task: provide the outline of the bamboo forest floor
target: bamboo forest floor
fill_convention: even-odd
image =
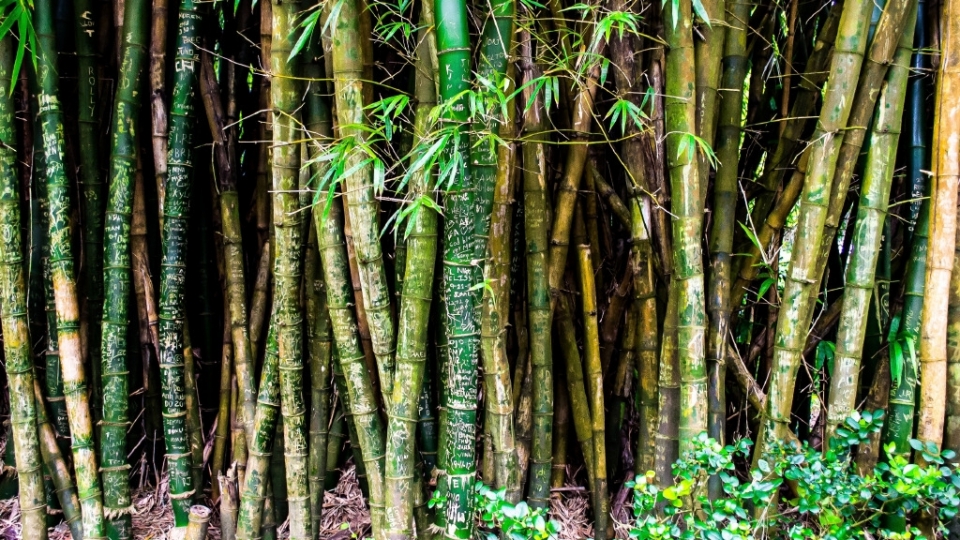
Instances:
[[[348,540],[369,534],[370,519],[356,478],[354,466],[350,463],[343,472],[335,489],[325,492],[323,520],[320,538],[327,540]],[[133,500],[137,513],[133,516],[134,540],[168,540],[168,533],[174,523],[170,500],[163,494],[167,493],[166,476],[158,486],[143,486],[134,491]],[[578,486],[569,485],[555,493],[551,500],[551,516],[561,523],[562,530],[558,540],[578,540],[594,537],[587,492]],[[0,499],[0,540],[16,540],[20,538],[20,514],[18,498]],[[62,523],[49,529],[49,540],[72,540],[67,524]],[[219,512],[214,511],[208,531],[207,540],[220,540]],[[281,540],[287,537],[286,527],[283,523],[278,530],[278,536]],[[625,531],[617,527],[617,538],[624,538]],[[614,517],[616,522],[624,521],[615,510]],[[626,512],[630,511],[628,507],[621,507]]]
[[[344,470],[336,487],[325,493],[323,520],[320,538],[327,540],[348,540],[369,534],[370,519],[356,478],[355,469],[351,463]],[[167,480],[164,476],[159,486],[143,486],[134,491],[133,498],[136,513],[133,517],[134,540],[169,540],[168,533],[173,525],[173,516],[166,484]],[[587,492],[579,486],[568,485],[561,490],[556,491],[551,499],[551,516],[563,525],[559,540],[580,540],[593,537],[593,529]],[[18,498],[0,499],[0,540],[16,540],[20,538],[20,514]],[[71,540],[72,536],[65,522],[49,529],[49,540]],[[220,540],[219,512],[214,510],[208,531],[207,540]],[[278,538],[287,538],[286,525],[282,524],[278,530]],[[616,522],[623,522],[627,515],[619,516],[615,508],[614,517]],[[625,538],[625,529],[617,528],[617,538]],[[624,512],[629,512],[629,507],[621,507]]]

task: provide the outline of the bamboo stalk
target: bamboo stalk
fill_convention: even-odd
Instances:
[[[47,511],[42,466],[43,448],[38,437],[37,427],[40,415],[46,418],[42,399],[35,399],[34,388],[35,383],[27,311],[27,293],[21,244],[21,232],[18,179],[15,173],[16,161],[16,130],[14,124],[14,106],[7,83],[0,87],[0,188],[0,226],[5,232],[0,238],[0,315],[3,333],[4,366],[8,384],[11,430],[18,477],[21,520],[21,537],[26,540],[43,540],[47,539],[46,516]],[[4,37],[0,42],[0,81],[10,81],[15,46],[11,37]],[[61,506],[69,523],[77,519],[77,509],[68,498]],[[48,465],[48,469],[55,473],[61,472]],[[54,438],[53,450],[59,451]]]
[[[840,320],[837,332],[834,368],[830,381],[827,425],[828,437],[835,437],[837,428],[855,408],[861,359],[871,297],[875,286],[875,278],[895,163],[913,41],[914,15],[908,13],[896,55],[878,99],[871,133],[855,227],[853,233],[853,246],[848,260]],[[908,2],[910,10],[915,12],[917,2]]]
[[[40,120],[45,159],[45,174],[49,200],[48,214],[49,226],[50,265],[56,300],[60,361],[71,434],[75,470],[83,517],[83,537],[88,540],[100,539],[104,535],[103,506],[87,383],[82,358],[82,347],[79,331],[79,314],[69,221],[70,203],[70,188],[64,165],[63,117],[58,98],[58,79],[56,69],[56,43],[52,21],[53,10],[49,0],[38,0],[35,5],[34,24],[38,39],[38,77],[39,89],[37,114]]]
[[[130,422],[129,409],[127,330],[129,314],[131,263],[130,237],[133,193],[137,166],[136,155],[138,140],[135,134],[140,105],[141,79],[146,58],[147,41],[147,5],[144,1],[128,0],[125,5],[120,83],[114,100],[114,132],[111,147],[109,192],[106,211],[105,248],[100,266],[103,270],[103,319],[101,333],[103,341],[98,345],[101,351],[102,365],[103,407],[100,444],[101,462],[104,490],[104,515],[107,520],[106,533],[111,540],[126,538],[132,528],[132,501],[129,486],[126,437]]]
[[[960,163],[954,158],[960,151],[960,125],[960,100],[956,95],[960,90],[960,2],[948,1],[942,4],[941,27],[941,56],[937,84],[933,138],[929,242],[926,262],[924,299],[920,330],[919,367],[920,393],[916,437],[926,443],[933,443],[939,448],[942,442],[947,388],[947,352],[946,348],[949,286],[956,240],[957,182],[960,175]],[[924,463],[922,456],[918,454],[915,459]]]
[[[783,294],[775,341],[772,377],[766,414],[755,456],[762,456],[771,441],[784,441],[791,415],[795,380],[799,364],[799,354],[806,337],[806,329],[812,316],[812,305],[821,270],[817,265],[825,221],[828,213],[830,188],[833,182],[837,156],[852,105],[852,96],[859,74],[865,47],[864,35],[872,3],[855,0],[845,3],[841,17],[836,46],[831,62],[830,76],[825,93],[817,130],[814,134],[809,151],[809,162],[801,197],[798,230],[804,231],[804,236],[795,244]]]
[[[415,444],[415,431],[420,417],[419,405],[424,386],[428,345],[428,335],[437,251],[438,216],[433,208],[432,170],[420,169],[409,181],[407,198],[419,208],[409,219],[415,220],[406,236],[406,251],[403,288],[400,299],[400,310],[393,394],[389,402],[386,452],[390,457],[386,462],[384,503],[391,510],[386,513],[384,537],[394,539],[414,538],[415,498],[420,497]],[[432,3],[424,2],[421,13],[421,28],[416,56],[415,95],[417,102],[413,138],[414,150],[410,156],[412,164],[421,156],[430,125],[429,116],[436,104],[435,73],[436,59],[429,46],[434,20]],[[423,534],[419,527],[426,524],[417,524],[417,535]]]
[[[49,471],[60,507],[63,513],[64,519],[74,538],[82,538],[82,528],[81,509],[77,494],[76,486],[67,463],[61,450],[53,427],[48,418],[42,392],[39,384],[35,379],[33,396],[35,400],[39,445],[44,467]],[[40,529],[46,530],[45,516]],[[22,529],[27,527],[27,522],[24,522]]]

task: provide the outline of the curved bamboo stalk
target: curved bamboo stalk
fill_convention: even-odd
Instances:
[[[352,294],[345,239],[343,233],[343,211],[341,197],[335,197],[328,207],[319,207],[313,212],[327,293],[327,301],[338,358],[335,365],[342,369],[347,391],[344,401],[357,429],[356,445],[360,448],[369,486],[371,518],[375,538],[380,534],[384,517],[383,494],[385,458],[385,431],[377,406],[377,401],[371,381],[367,373],[355,315],[351,306]],[[326,200],[321,192],[319,200]]]
[[[957,196],[957,183],[960,176],[960,162],[955,158],[960,151],[960,51],[960,2],[949,0],[942,4],[941,27],[941,56],[937,84],[933,139],[929,242],[926,261],[924,301],[921,316],[919,358],[920,394],[916,436],[920,441],[933,443],[939,448],[942,442],[946,399],[947,361],[946,343],[950,277],[953,267],[953,254],[956,242]],[[922,456],[918,455],[916,460],[923,462]]]
[[[863,345],[883,233],[895,163],[913,41],[914,15],[908,14],[894,61],[878,99],[871,133],[855,227],[853,233],[853,244],[847,266],[842,308],[837,334],[834,367],[830,381],[827,426],[828,437],[833,438],[837,428],[855,408]],[[911,1],[908,9],[915,12],[917,2]]]
[[[64,142],[62,113],[58,97],[58,77],[56,67],[56,39],[53,33],[53,10],[49,0],[38,0],[35,5],[34,24],[38,39],[38,77],[39,89],[37,114],[40,119],[45,159],[45,174],[49,200],[48,215],[50,263],[56,301],[60,358],[72,443],[75,470],[83,517],[83,537],[87,540],[95,540],[103,537],[104,532],[102,496],[87,383],[82,357],[82,346],[79,331],[79,315],[73,257],[70,242],[70,188],[64,165]]]
[[[844,3],[837,39],[837,45],[832,58],[830,74],[818,124],[809,151],[809,161],[801,197],[798,230],[804,234],[795,245],[785,286],[774,345],[773,370],[766,415],[755,455],[762,457],[770,441],[784,442],[791,415],[795,381],[807,328],[813,312],[812,306],[820,276],[819,255],[829,204],[830,188],[833,182],[837,156],[850,112],[866,44],[866,26],[873,3],[857,0]]]
[[[388,287],[380,241],[379,204],[374,193],[383,186],[375,186],[373,166],[369,161],[362,164],[368,157],[362,148],[367,138],[363,85],[364,55],[356,53],[363,50],[368,33],[361,33],[360,22],[364,15],[360,0],[345,0],[340,7],[333,32],[336,41],[332,57],[337,115],[342,137],[353,141],[356,146],[349,158],[351,165],[362,165],[344,179],[347,205],[353,232],[353,242],[363,290],[363,306],[368,320],[373,350],[376,360],[381,392],[385,404],[389,404],[392,394],[395,347],[395,328],[391,313],[391,295]]]
[[[0,320],[3,332],[4,367],[9,387],[12,441],[14,448],[18,476],[21,519],[21,535],[24,540],[45,540],[47,536],[46,515],[47,511],[42,466],[42,447],[38,438],[38,410],[43,407],[43,399],[35,399],[34,388],[35,384],[27,310],[27,293],[21,244],[21,232],[18,180],[16,173],[16,130],[14,124],[14,105],[9,92],[10,84],[3,84],[0,90],[0,192],[0,226],[4,233],[0,237]],[[5,37],[0,40],[0,80],[10,81],[15,46],[12,37]],[[76,519],[76,507],[72,508],[74,516],[68,513],[71,509],[70,504],[60,504],[68,520]],[[60,451],[54,440],[53,448]],[[59,472],[48,466],[52,473]]]
[[[81,509],[77,494],[77,490],[69,467],[60,448],[53,426],[50,422],[44,404],[44,398],[39,384],[35,379],[34,384],[34,393],[36,408],[36,417],[40,452],[43,460],[43,464],[50,473],[64,519],[74,538],[82,538],[82,528]],[[42,527],[46,529],[45,519]]]
[[[126,438],[129,422],[129,408],[127,332],[129,313],[131,262],[130,235],[137,145],[136,128],[140,106],[141,82],[147,47],[147,3],[141,0],[128,0],[125,5],[120,81],[114,103],[114,131],[111,143],[110,180],[106,214],[105,247],[102,260],[104,293],[101,353],[102,358],[103,410],[100,446],[104,491],[104,513],[107,520],[106,533],[111,540],[118,540],[130,534],[132,503],[129,486]]]

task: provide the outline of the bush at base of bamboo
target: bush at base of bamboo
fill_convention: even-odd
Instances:
[[[960,501],[960,473],[955,465],[946,463],[955,456],[951,451],[941,452],[914,439],[910,444],[928,463],[922,466],[910,462],[910,456],[895,453],[892,443],[885,448],[887,459],[863,476],[856,471],[853,448],[881,429],[884,417],[879,411],[851,415],[843,424],[831,449],[825,452],[806,446],[773,448],[745,478],[737,475],[733,461],[748,458],[751,441],[743,439],[726,448],[703,433],[674,466],[675,484],[664,489],[656,487],[653,471],[639,476],[627,485],[634,490],[633,506],[635,518],[629,532],[630,538],[638,540],[689,539],[718,540],[743,540],[761,538],[843,540],[849,538],[924,538],[932,532],[938,535],[946,532],[946,524],[955,518]],[[707,479],[713,475],[720,477],[723,495],[712,502],[707,496]],[[780,500],[774,513],[756,512],[752,509],[769,508],[779,494]],[[898,530],[904,519],[912,525]]]

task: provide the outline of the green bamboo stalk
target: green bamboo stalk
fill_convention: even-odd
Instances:
[[[114,102],[114,125],[111,147],[109,192],[106,211],[105,246],[102,263],[104,288],[101,354],[102,362],[103,410],[100,446],[104,493],[104,512],[107,536],[112,540],[128,538],[132,532],[132,503],[129,486],[126,437],[130,421],[129,410],[127,331],[129,316],[131,262],[130,235],[137,146],[136,128],[142,93],[141,78],[146,58],[148,9],[147,1],[129,0],[125,5],[120,80]]]
[[[709,318],[706,347],[708,378],[708,431],[711,438],[721,442],[725,440],[725,422],[726,414],[724,354],[733,306],[730,302],[734,257],[733,251],[738,193],[739,150],[742,130],[741,124],[743,87],[749,61],[747,54],[747,27],[751,6],[748,2],[731,2],[726,18],[727,28],[723,51],[722,98],[719,108],[716,151],[718,165],[714,182],[712,224],[709,235],[710,266],[706,307]],[[718,479],[711,479],[710,495],[714,500],[722,493]],[[698,110],[698,117],[702,121],[706,113]],[[701,174],[707,172],[705,168],[701,168]]]
[[[230,339],[230,330],[229,325],[224,325],[224,334],[221,346],[220,381],[220,391],[212,456],[211,461],[211,499],[219,502],[221,495],[221,480],[223,476],[228,440],[230,434],[233,379],[233,348]],[[229,309],[225,301],[224,310]]]
[[[597,540],[604,540],[607,536],[607,528],[610,508],[608,495],[607,480],[604,392],[599,346],[599,334],[597,318],[597,299],[593,273],[592,254],[588,245],[578,245],[579,272],[584,330],[584,358],[587,394],[589,398],[594,449],[593,457],[594,481],[594,535]]]
[[[929,66],[929,55],[924,51],[929,45],[927,27],[926,0],[918,0],[917,20],[914,33],[914,53],[911,60],[912,76],[908,84],[907,110],[904,121],[911,138],[909,154],[907,158],[911,201],[907,228],[910,240],[916,228],[920,226],[919,215],[923,197],[927,191],[927,177],[922,171],[929,170],[930,155],[928,146],[929,132],[925,99],[929,91],[929,79],[925,76]]]
[[[269,328],[263,365],[260,378],[253,437],[249,442],[249,454],[241,496],[236,530],[238,540],[254,540],[261,538],[261,527],[265,527],[264,502],[268,495],[269,473],[269,465],[278,418],[280,413],[279,348],[276,337],[276,328],[272,323]]]
[[[888,69],[891,65],[905,27],[912,27],[911,23],[905,20],[910,7],[910,0],[890,0],[883,8],[875,27],[867,56],[859,77],[858,86],[837,159],[837,169],[831,189],[830,201],[821,248],[821,260],[824,268],[839,227],[849,186],[858,162],[864,140]]]
[[[192,460],[189,440],[184,349],[185,345],[185,263],[192,168],[194,109],[194,95],[197,89],[197,72],[199,68],[199,23],[201,18],[194,0],[183,0],[180,5],[173,91],[169,116],[170,122],[168,164],[164,191],[162,232],[161,287],[159,298],[159,331],[160,339],[159,362],[161,373],[163,397],[163,419],[167,459],[171,477],[170,490],[177,528],[187,526],[191,501],[198,487],[193,485]]]
[[[439,81],[439,98],[444,107],[444,127],[451,130],[452,141],[446,150],[446,160],[457,163],[455,173],[448,179],[444,195],[445,223],[443,242],[443,289],[448,361],[446,370],[441,368],[440,433],[438,466],[443,472],[438,488],[445,501],[437,514],[437,525],[446,539],[470,538],[473,530],[473,486],[476,476],[474,436],[476,430],[479,333],[475,301],[471,288],[474,284],[472,265],[475,253],[473,230],[465,230],[462,224],[474,223],[475,201],[475,186],[470,175],[467,123],[470,114],[462,93],[470,88],[470,39],[467,20],[467,3],[463,0],[436,0],[434,4],[437,24],[437,50]]]
[[[785,442],[790,420],[796,375],[808,325],[813,313],[812,307],[822,268],[817,265],[836,164],[836,159],[850,112],[866,44],[866,32],[873,3],[853,0],[844,4],[835,50],[831,62],[830,74],[818,124],[809,149],[809,161],[801,197],[798,230],[803,232],[794,247],[781,305],[774,348],[771,386],[756,456],[763,456],[770,441]]]
[[[726,58],[727,25],[737,25],[736,21],[727,20],[725,0],[701,0],[702,8],[710,20],[699,28],[698,33],[701,39],[695,41],[694,52],[696,71],[695,81],[696,87],[696,123],[697,135],[711,148],[715,148],[715,137],[718,128],[720,108],[724,105],[717,103],[720,97],[719,88],[736,90],[742,88],[742,84],[733,87],[721,85],[721,75],[726,71],[721,59]],[[710,171],[710,163],[705,153],[699,153],[698,158],[698,174],[705,185]],[[707,189],[702,189],[703,193],[704,203]],[[792,60],[786,59],[787,64]]]
[[[98,421],[102,395],[100,367],[101,362],[100,347],[101,340],[100,329],[96,322],[103,318],[104,295],[103,251],[104,247],[104,182],[100,165],[99,100],[99,74],[97,42],[100,37],[96,27],[96,14],[91,0],[74,0],[73,7],[77,19],[75,37],[78,84],[78,120],[79,180],[83,195],[81,203],[83,246],[83,298],[81,308],[81,331],[85,348],[84,355],[91,368],[90,372],[93,382],[91,399],[94,410],[94,420]]]
[[[298,109],[302,101],[302,92],[297,80],[298,60],[293,56],[295,19],[299,14],[299,2],[274,1],[272,11],[272,41],[270,54],[271,102],[273,113],[272,181],[273,201],[273,220],[276,240],[274,265],[274,322],[277,333],[283,425],[284,457],[290,532],[290,539],[305,540],[311,538],[312,523],[308,477],[308,447],[306,406],[303,393],[303,310],[301,304],[301,289],[303,270],[303,231],[298,192],[301,149],[299,131]]]
[[[419,419],[419,402],[423,391],[427,357],[429,324],[437,249],[437,213],[430,206],[433,202],[432,171],[425,168],[414,172],[409,181],[407,198],[419,207],[408,219],[414,219],[406,239],[406,251],[403,289],[401,293],[396,363],[393,392],[390,403],[386,441],[386,464],[384,501],[390,511],[385,514],[384,537],[394,539],[414,538],[414,505],[419,489],[415,441],[415,432]],[[435,50],[431,52],[429,34],[433,25],[433,7],[429,1],[422,4],[420,36],[416,53],[415,96],[417,101],[411,162],[415,162],[422,154],[424,141],[430,126],[429,115],[436,105],[435,72]]]
[[[392,395],[395,346],[395,328],[391,313],[391,295],[388,287],[380,240],[379,205],[375,196],[375,184],[372,164],[366,161],[367,155],[361,148],[366,142],[367,132],[364,128],[367,124],[364,106],[363,76],[365,67],[363,55],[357,54],[364,49],[369,33],[362,33],[359,25],[364,13],[359,0],[347,0],[340,6],[333,33],[336,43],[332,57],[337,114],[342,138],[352,139],[357,147],[348,158],[351,164],[348,168],[365,163],[344,179],[348,210],[353,232],[353,242],[363,290],[363,306],[369,321],[369,328],[379,376],[381,393],[385,404],[389,404]]]
[[[829,437],[834,437],[836,429],[855,408],[863,345],[883,233],[896,158],[913,41],[914,15],[908,13],[893,65],[889,71],[878,101],[869,140],[869,149],[866,160],[867,167],[862,180],[860,200],[853,236],[853,243],[847,265],[843,302],[837,334],[834,367],[830,381],[827,425]],[[908,2],[910,11],[915,12],[917,2]]]
[[[12,436],[18,476],[21,523],[21,537],[26,540],[43,540],[47,539],[46,516],[47,511],[42,466],[42,449],[37,433],[39,409],[44,403],[34,397],[34,375],[27,309],[27,291],[21,242],[19,186],[16,171],[16,131],[14,123],[14,105],[9,91],[10,85],[5,83],[0,90],[0,188],[0,225],[5,233],[0,236],[0,315],[3,333],[4,366],[8,382]],[[15,46],[11,37],[5,37],[0,40],[0,80],[10,81]],[[64,504],[65,516],[69,505]]]
[[[489,239],[481,311],[481,355],[483,362],[485,401],[485,423],[491,436],[495,488],[506,488],[508,500],[519,500],[520,493],[515,442],[513,390],[506,340],[508,336],[511,231],[513,214],[512,206],[516,168],[516,145],[509,142],[498,148],[496,176],[490,229],[492,233]],[[552,411],[542,411],[534,407],[529,502],[534,508],[548,505],[552,422]],[[510,114],[500,129],[500,136],[508,141],[514,137],[513,119]],[[543,393],[542,381],[534,380],[534,400]]]
[[[77,490],[69,467],[60,448],[53,426],[50,422],[44,403],[44,398],[39,384],[35,379],[33,394],[35,398],[39,446],[44,466],[50,473],[58,501],[66,523],[74,538],[82,538],[82,528],[81,509],[77,494]],[[46,529],[45,517],[42,528]]]
[[[941,27],[941,55],[936,94],[932,164],[929,242],[926,263],[924,300],[920,326],[919,369],[920,391],[916,438],[926,443],[933,443],[939,448],[942,442],[946,400],[947,374],[946,328],[950,277],[953,266],[953,254],[956,242],[957,179],[960,174],[960,165],[955,158],[960,149],[960,124],[960,30],[960,2],[948,1],[942,4]],[[917,456],[918,461],[924,462],[922,456]]]
[[[70,188],[64,164],[64,146],[62,114],[58,97],[58,77],[56,67],[56,38],[53,32],[53,10],[49,0],[39,0],[35,3],[34,24],[38,37],[37,65],[39,89],[37,114],[40,119],[45,158],[45,172],[49,201],[48,214],[50,262],[56,301],[58,325],[58,341],[66,402],[72,440],[74,463],[83,517],[83,537],[88,540],[102,539],[104,533],[103,506],[87,383],[83,365],[81,341],[79,331],[79,316],[69,220],[70,208]]]
[[[640,423],[637,450],[635,460],[635,472],[643,474],[654,469],[657,446],[656,439],[658,420],[659,334],[653,264],[653,254],[649,232],[650,218],[650,198],[641,196],[631,200],[632,231],[634,246],[632,263],[635,267],[633,274],[633,301],[637,314],[635,322],[637,326],[634,356],[637,370],[640,413]]]
[[[570,419],[570,404],[566,381],[563,377],[562,373],[558,373],[554,380],[555,403],[553,436],[552,469],[550,485],[551,489],[564,487],[566,479],[566,470],[568,463],[568,438]]]
[[[422,465],[424,478],[434,478],[436,471],[436,463],[438,444],[438,432],[437,419],[434,412],[436,408],[435,401],[434,382],[435,378],[431,368],[433,362],[428,350],[428,366],[424,373],[423,387],[418,404],[418,441],[417,445]]]
[[[383,495],[385,458],[385,430],[378,412],[376,397],[366,367],[355,316],[351,306],[353,297],[343,227],[342,199],[335,197],[328,207],[319,207],[313,212],[327,293],[327,302],[338,359],[336,364],[343,372],[348,394],[344,396],[357,429],[355,444],[360,448],[369,486],[371,518],[375,539],[381,531],[384,517]],[[325,194],[319,193],[319,200],[325,200]],[[338,23],[345,15],[342,11]]]
[[[331,406],[331,362],[333,343],[331,320],[327,307],[327,294],[321,262],[316,227],[309,227],[307,254],[305,258],[305,277],[308,350],[310,362],[309,368],[311,385],[310,436],[308,463],[313,538],[318,538],[324,495],[324,485],[327,468],[326,453]],[[309,80],[309,90],[306,96],[306,126],[311,136],[323,141],[332,139],[332,119],[325,95],[324,84],[320,81],[323,75],[321,66],[315,59],[318,54],[316,40],[309,50],[314,59],[304,66],[305,75]],[[312,158],[319,156],[319,146],[308,143],[308,155]],[[314,160],[316,166],[310,168],[313,175],[322,176],[321,161]]]
[[[551,471],[553,396],[553,369],[551,327],[551,303],[549,275],[549,223],[550,215],[546,145],[548,140],[546,115],[539,93],[534,91],[531,82],[541,76],[540,69],[533,60],[533,52],[529,34],[524,33],[521,66],[524,82],[524,101],[533,103],[524,111],[524,140],[522,144],[523,164],[523,191],[527,310],[530,362],[533,367],[533,392],[534,424],[532,465],[531,475],[535,480],[529,484],[528,496],[533,504],[544,505],[549,495],[548,477]],[[517,363],[527,360],[521,349],[522,358]]]
[[[673,484],[672,466],[680,456],[679,447],[679,423],[680,381],[677,348],[677,336],[678,304],[676,286],[671,284],[664,318],[657,385],[658,389],[658,407],[657,430],[655,436],[655,444],[654,469],[658,486],[667,487]]]
[[[675,218],[672,226],[674,278],[678,303],[684,309],[678,309],[677,330],[677,347],[679,362],[680,394],[680,448],[681,454],[698,434],[707,430],[707,378],[703,346],[705,327],[704,281],[700,239],[703,225],[702,191],[706,186],[706,179],[701,179],[697,166],[696,155],[698,151],[690,136],[695,130],[696,102],[691,82],[696,79],[694,68],[693,19],[691,2],[680,0],[680,8],[674,20],[674,9],[664,8],[664,30],[668,48],[665,59],[665,128],[667,132],[666,149],[671,188],[671,210]]]
[[[60,362],[59,342],[57,328],[56,305],[53,282],[49,260],[49,245],[43,245],[41,258],[44,292],[47,335],[46,334],[44,357],[47,399],[53,413],[53,421],[60,444],[66,449],[70,435],[70,429],[64,393],[64,382]],[[47,208],[47,200],[44,196],[42,206]],[[49,220],[43,218],[44,224]]]

